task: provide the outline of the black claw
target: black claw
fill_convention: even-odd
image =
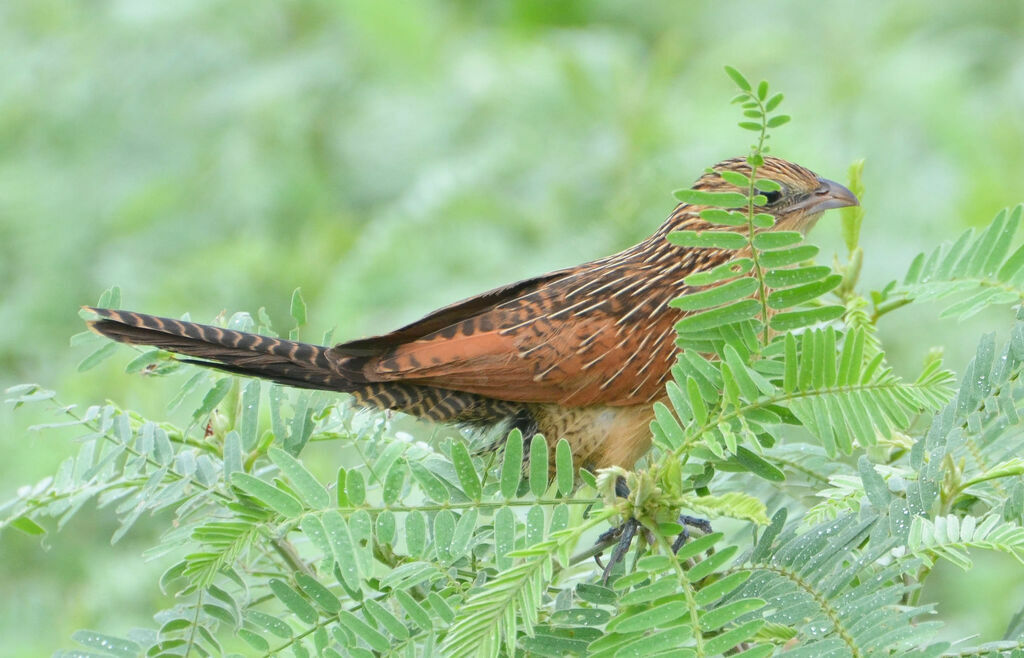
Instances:
[[[622,532],[621,536],[603,572],[601,583],[605,584],[610,576],[615,565],[623,559],[630,546],[640,524],[634,519],[628,519],[620,528],[614,529]]]
[[[713,532],[712,526],[708,520],[696,517],[685,515],[680,515],[678,521],[684,527],[672,545],[673,552],[678,552],[680,549],[688,540],[690,536],[687,526],[695,527],[700,530],[705,534],[709,534]]]
[[[618,537],[621,533],[623,529],[623,526],[617,526],[611,528],[600,535],[594,544],[602,544],[610,541]]]
[[[622,525],[611,528],[599,536],[596,544],[606,544],[618,540],[607,565],[602,565],[599,559],[599,554],[594,556],[595,562],[603,569],[601,584],[606,583],[614,567],[623,560],[640,526],[639,522],[635,519],[628,519]],[[706,535],[713,532],[712,526],[708,520],[681,514],[678,519],[683,528],[672,545],[673,552],[678,552],[690,537],[688,526],[696,528]],[[626,498],[631,494],[624,478],[620,476],[615,479],[615,494],[619,497]]]
[[[688,525],[696,528],[707,534],[713,533],[713,530],[709,520],[697,517],[694,517],[686,515],[680,515],[679,520],[684,526]]]
[[[682,530],[676,538],[671,547],[672,553],[677,553],[689,539],[690,535],[684,523]]]

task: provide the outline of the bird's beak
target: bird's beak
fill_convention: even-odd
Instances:
[[[836,182],[826,179],[819,179],[819,184],[814,193],[798,204],[811,213],[819,213],[826,210],[859,205],[859,200],[848,188]]]

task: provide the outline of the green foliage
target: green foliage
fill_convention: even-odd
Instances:
[[[1024,245],[1011,251],[1021,220],[1023,206],[1018,206],[1011,211],[1000,211],[990,225],[976,235],[973,229],[966,230],[953,244],[944,244],[928,254],[920,253],[913,261],[901,285],[894,289],[917,301],[941,300],[945,307],[940,315],[965,319],[992,305],[1017,304],[1024,300]]]
[[[940,622],[922,620],[935,609],[918,598],[937,558],[969,569],[972,550],[998,551],[1024,560],[1024,433],[1017,405],[1024,354],[1024,321],[1017,321],[1001,351],[992,335],[983,336],[959,384],[932,358],[912,380],[896,375],[875,330],[879,317],[909,301],[954,296],[944,314],[964,316],[996,303],[1020,303],[1021,249],[1011,250],[1022,212],[1001,213],[987,229],[915,260],[904,282],[873,293],[874,314],[858,290],[860,214],[845,219],[850,262],[831,268],[809,262],[818,252],[797,233],[765,232],[772,218],[758,211],[774,182],[756,176],[772,129],[788,120],[775,113],[783,97],[729,69],[747,127],[759,136],[749,156],[752,176],[728,175],[745,193],[713,196],[678,193],[685,201],[718,204],[704,219],[729,229],[671,234],[676,244],[737,250],[737,259],[687,280],[702,290],[672,303],[689,314],[677,325],[680,354],[651,426],[654,448],[639,470],[577,471],[564,439],[509,433],[502,455],[475,452],[462,437],[429,443],[409,439],[390,416],[358,411],[321,393],[300,392],[183,366],[155,350],[143,352],[125,370],[163,376],[189,375],[171,405],[190,405],[190,426],[153,421],[108,402],[79,412],[36,384],[7,389],[11,405],[53,405],[67,420],[39,430],[70,427],[80,430],[79,452],[49,477],[0,506],[0,526],[36,536],[62,526],[89,501],[113,508],[116,542],[145,514],[163,511],[173,519],[151,555],[168,565],[159,584],[176,602],[154,615],[155,625],[120,637],[82,630],[71,638],[85,649],[66,655],[390,655],[791,656],[941,655],[950,645],[932,640]],[[598,534],[628,518],[641,528],[627,558],[612,568],[607,583],[589,557],[611,542]],[[329,443],[357,452],[359,464],[324,476],[304,454],[310,446]],[[713,518],[719,531],[696,530],[676,551],[682,512]],[[297,290],[291,297],[292,338],[307,321],[306,304]],[[1020,649],[1024,640],[1017,622],[1002,643],[977,650]],[[105,344],[82,361],[87,368],[117,352]],[[246,330],[257,324],[246,314],[235,314],[225,324]],[[620,476],[630,488],[626,499],[615,495]],[[116,306],[120,293],[112,288],[101,301]],[[258,315],[261,331],[273,332],[265,314]]]

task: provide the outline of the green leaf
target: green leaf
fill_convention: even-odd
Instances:
[[[637,588],[621,596],[619,603],[622,606],[630,606],[661,599],[673,594],[679,590],[679,582],[678,577],[674,575],[670,575],[659,579],[649,584]]]
[[[385,504],[392,505],[398,501],[404,489],[408,467],[407,463],[403,459],[394,462],[385,475],[385,479],[382,488],[382,497]]]
[[[684,318],[675,324],[676,331],[695,331],[704,330],[748,319],[761,311],[761,305],[757,300],[745,299],[711,310],[698,313]]]
[[[606,610],[595,608],[577,608],[558,610],[551,615],[552,623],[560,625],[600,626],[608,622],[612,615]]]
[[[124,371],[127,374],[137,374],[150,367],[163,361],[165,364],[174,361],[165,360],[164,353],[159,350],[150,350],[143,353],[134,359],[125,366]]]
[[[500,489],[502,497],[507,500],[515,496],[522,478],[523,468],[523,438],[519,428],[512,430],[509,434],[504,451],[500,479]]]
[[[667,443],[666,448],[673,450],[678,448],[684,444],[685,440],[685,433],[681,425],[675,418],[665,404],[659,401],[654,403],[653,408],[657,425],[661,429],[662,435]],[[685,403],[685,410],[689,411],[689,403]],[[675,386],[674,382],[669,382],[669,385]]]
[[[778,468],[747,448],[741,446],[736,449],[735,457],[736,461],[753,474],[772,482],[781,482],[785,480],[785,474]]]
[[[760,254],[759,261],[762,267],[769,269],[779,268],[794,264],[811,259],[817,254],[819,250],[815,245],[804,244],[799,246],[791,248],[765,252]]]
[[[378,652],[386,652],[391,647],[390,643],[385,636],[347,610],[341,610],[338,615],[338,619],[341,624],[365,641],[373,649]]]
[[[861,455],[858,461],[858,469],[864,486],[864,490],[873,507],[881,511],[887,510],[892,499],[892,495],[889,491],[884,479],[878,473],[865,455]]]
[[[224,398],[230,389],[233,383],[233,379],[229,377],[224,377],[217,380],[213,387],[208,391],[199,407],[194,411],[192,416],[194,420],[198,420],[206,416],[213,411],[216,407]]]
[[[691,411],[696,422],[700,425],[706,424],[708,420],[708,410],[701,395],[699,386],[693,376],[688,376],[686,383],[686,390]]]
[[[494,547],[498,568],[503,570],[512,567],[512,559],[505,556],[514,549],[516,529],[515,514],[506,507],[502,507],[496,512],[494,523],[495,542]]]
[[[256,625],[283,639],[290,639],[293,635],[291,627],[286,623],[278,618],[259,611],[250,609],[246,613],[246,619]]]
[[[684,230],[682,231],[674,231],[668,234],[667,238],[672,244],[685,247],[716,248],[730,250],[744,249],[749,243],[746,236],[738,233],[724,231],[710,230],[700,231]]]
[[[365,500],[365,479],[362,473],[357,470],[350,470],[347,474],[345,486],[347,498],[351,506],[359,506],[364,504]]]
[[[317,619],[318,615],[315,610],[300,594],[284,581],[277,578],[271,578],[267,581],[271,590],[278,599],[303,622],[307,624],[313,624]]]
[[[699,590],[694,597],[697,604],[701,606],[706,606],[714,602],[733,591],[748,580],[751,576],[753,572],[745,571],[740,571],[728,575],[707,585]]]
[[[681,202],[693,205],[708,206],[727,209],[734,208],[744,208],[748,206],[748,199],[745,194],[734,192],[714,192],[692,189],[680,189],[673,192],[674,196]]]
[[[768,128],[775,128],[785,124],[789,122],[791,118],[789,115],[776,115],[768,120],[766,124]]]
[[[536,434],[530,441],[529,481],[531,493],[538,498],[542,497],[548,486],[548,447],[545,439],[541,434]]]
[[[695,582],[702,579],[724,567],[731,560],[738,550],[738,546],[729,546],[709,556],[687,571],[687,576],[690,580]]]
[[[765,112],[770,112],[774,110],[781,103],[784,98],[783,93],[776,93],[766,102],[765,107]]]
[[[793,245],[800,243],[803,239],[803,235],[799,232],[795,231],[775,231],[764,233],[756,233],[752,241],[753,246],[759,249],[765,250],[776,249]]]
[[[295,320],[297,328],[306,325],[307,321],[307,307],[301,293],[301,288],[296,288],[293,292],[290,304],[290,311],[291,317]]]
[[[477,509],[470,509],[465,511],[459,516],[451,542],[449,553],[453,559],[458,559],[464,556],[468,549],[477,526],[478,514]]]
[[[296,518],[302,514],[302,506],[299,501],[288,493],[258,478],[243,472],[234,472],[231,477],[231,484],[256,499],[283,516],[290,518]]]
[[[87,356],[77,365],[77,372],[84,372],[91,369],[114,354],[118,349],[118,344],[113,342],[108,342]]]
[[[237,428],[242,441],[244,451],[251,451],[256,447],[258,440],[259,411],[261,394],[261,384],[259,380],[253,379],[246,383],[242,390],[240,415]]]
[[[22,516],[10,522],[9,525],[15,529],[28,535],[32,535],[36,536],[46,534],[46,530],[40,525],[30,518],[25,516]]]
[[[482,491],[480,482],[478,478],[476,470],[466,446],[461,442],[455,442],[452,446],[452,454],[453,464],[458,478],[464,493],[472,500],[479,501],[482,495]]]
[[[720,634],[708,640],[704,645],[705,655],[719,655],[751,639],[765,625],[765,621],[761,619],[755,619]],[[772,654],[772,648],[769,644],[766,653],[763,649],[758,655],[767,656]]]
[[[393,614],[372,598],[367,598],[364,602],[364,610],[393,636],[400,640],[406,640],[409,636],[409,632],[405,625]]]
[[[771,318],[770,325],[775,331],[790,331],[797,328],[807,326],[821,322],[827,322],[841,317],[845,309],[841,306],[827,306],[804,311],[797,311],[778,313]]]
[[[375,535],[380,543],[390,545],[394,541],[396,534],[397,526],[395,514],[389,510],[383,510],[378,515],[375,522]]]
[[[842,275],[835,274],[829,276],[822,280],[788,288],[772,291],[767,298],[767,304],[773,309],[784,309],[808,302],[821,296],[837,287],[842,281]]]
[[[686,542],[677,553],[677,559],[682,562],[708,550],[723,538],[723,533],[719,532],[715,532]]]
[[[291,482],[295,490],[306,504],[315,509],[324,509],[330,504],[330,496],[326,489],[319,482],[305,467],[301,462],[285,451],[272,446],[268,451],[268,455],[273,462]]]
[[[701,211],[699,213],[702,218],[710,223],[731,226],[746,226],[748,222],[747,215],[742,212],[726,210],[719,208],[710,208]]]
[[[628,613],[615,618],[608,625],[608,631],[622,633],[646,631],[655,628],[669,626],[689,615],[689,611],[685,601],[677,600],[672,600],[632,614]]]
[[[788,269],[773,269],[765,272],[764,277],[766,285],[773,288],[783,288],[821,280],[831,274],[832,270],[829,266],[807,266]]]
[[[749,187],[750,181],[749,177],[741,172],[729,170],[722,170],[718,172],[721,177],[729,183],[738,187],[745,188]]]
[[[337,505],[340,507],[346,507],[350,506],[346,491],[347,471],[343,466],[338,468],[335,491],[336,493]]]
[[[419,462],[411,461],[409,465],[411,473],[424,492],[433,500],[441,503],[448,502],[450,495],[447,486],[432,472]]]
[[[431,592],[428,596],[428,601],[434,611],[447,623],[451,623],[455,618],[455,612],[444,598],[435,592]]]
[[[763,599],[755,598],[746,598],[727,603],[705,613],[700,616],[700,625],[703,631],[713,631],[743,615],[761,609],[767,603]]]
[[[433,626],[430,614],[409,594],[403,590],[395,590],[394,596],[411,620],[424,631],[431,631]]]
[[[556,477],[559,492],[564,495],[570,495],[574,486],[574,471],[571,446],[565,438],[560,438],[556,445]]]
[[[336,614],[341,608],[341,604],[338,598],[334,594],[318,581],[306,574],[300,572],[295,575],[296,581],[300,588],[323,610],[329,614]]]
[[[433,528],[435,552],[439,561],[446,564],[453,560],[450,549],[455,530],[455,518],[453,513],[449,510],[441,510],[435,515]]]
[[[107,655],[129,658],[135,658],[142,653],[142,648],[135,642],[89,630],[80,630],[73,633],[72,639],[86,647],[100,649]]]
[[[405,528],[405,539],[409,552],[415,556],[421,556],[425,552],[427,541],[427,536],[426,523],[422,513],[418,511],[412,511],[406,515]]]
[[[864,210],[862,205],[840,208],[841,225],[843,238],[849,252],[853,252],[858,246],[861,226],[864,215]],[[860,159],[852,163],[848,170],[848,188],[858,199],[862,200],[865,189],[862,180],[864,160]]]
[[[723,68],[727,74],[740,89],[747,92],[751,91],[751,85],[739,71],[733,67],[728,65]]]
[[[748,297],[758,289],[759,284],[756,279],[749,277],[743,277],[714,287],[710,289],[699,292],[690,293],[672,300],[670,306],[686,311],[691,311],[714,307],[739,299]]]
[[[717,266],[709,270],[689,275],[684,279],[684,283],[688,286],[693,286],[697,287],[709,285],[728,279],[743,275],[750,271],[753,265],[753,260],[749,258],[739,258]]]
[[[322,520],[329,541],[333,550],[336,567],[348,589],[355,591],[359,590],[361,577],[359,561],[350,529],[344,518],[335,510],[330,510],[324,513]],[[407,532],[409,520],[407,518]]]
[[[269,642],[261,636],[254,632],[244,628],[236,630],[238,636],[244,640],[250,646],[257,651],[262,652],[267,652],[270,648]]]

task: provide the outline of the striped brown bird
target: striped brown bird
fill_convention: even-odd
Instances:
[[[683,313],[669,306],[669,301],[690,291],[683,278],[727,261],[734,253],[714,249],[677,247],[664,238],[672,230],[713,228],[698,215],[704,207],[680,203],[652,237],[617,254],[508,285],[447,306],[393,332],[325,347],[131,312],[91,308],[101,318],[88,323],[91,329],[118,342],[154,346],[189,357],[184,361],[303,388],[351,393],[360,405],[401,411],[433,421],[483,427],[519,427],[528,438],[538,431],[551,440],[563,437],[570,442],[575,462],[592,469],[616,465],[629,468],[650,446],[651,403],[661,397],[676,352],[674,325]],[[849,190],[802,167],[768,156],[756,175],[776,181],[782,189],[765,194],[769,202],[764,209],[777,219],[771,230],[809,230],[825,210],[859,203]],[[750,174],[744,157],[723,161],[698,179],[693,189],[712,191],[738,191],[718,173],[727,170]]]

